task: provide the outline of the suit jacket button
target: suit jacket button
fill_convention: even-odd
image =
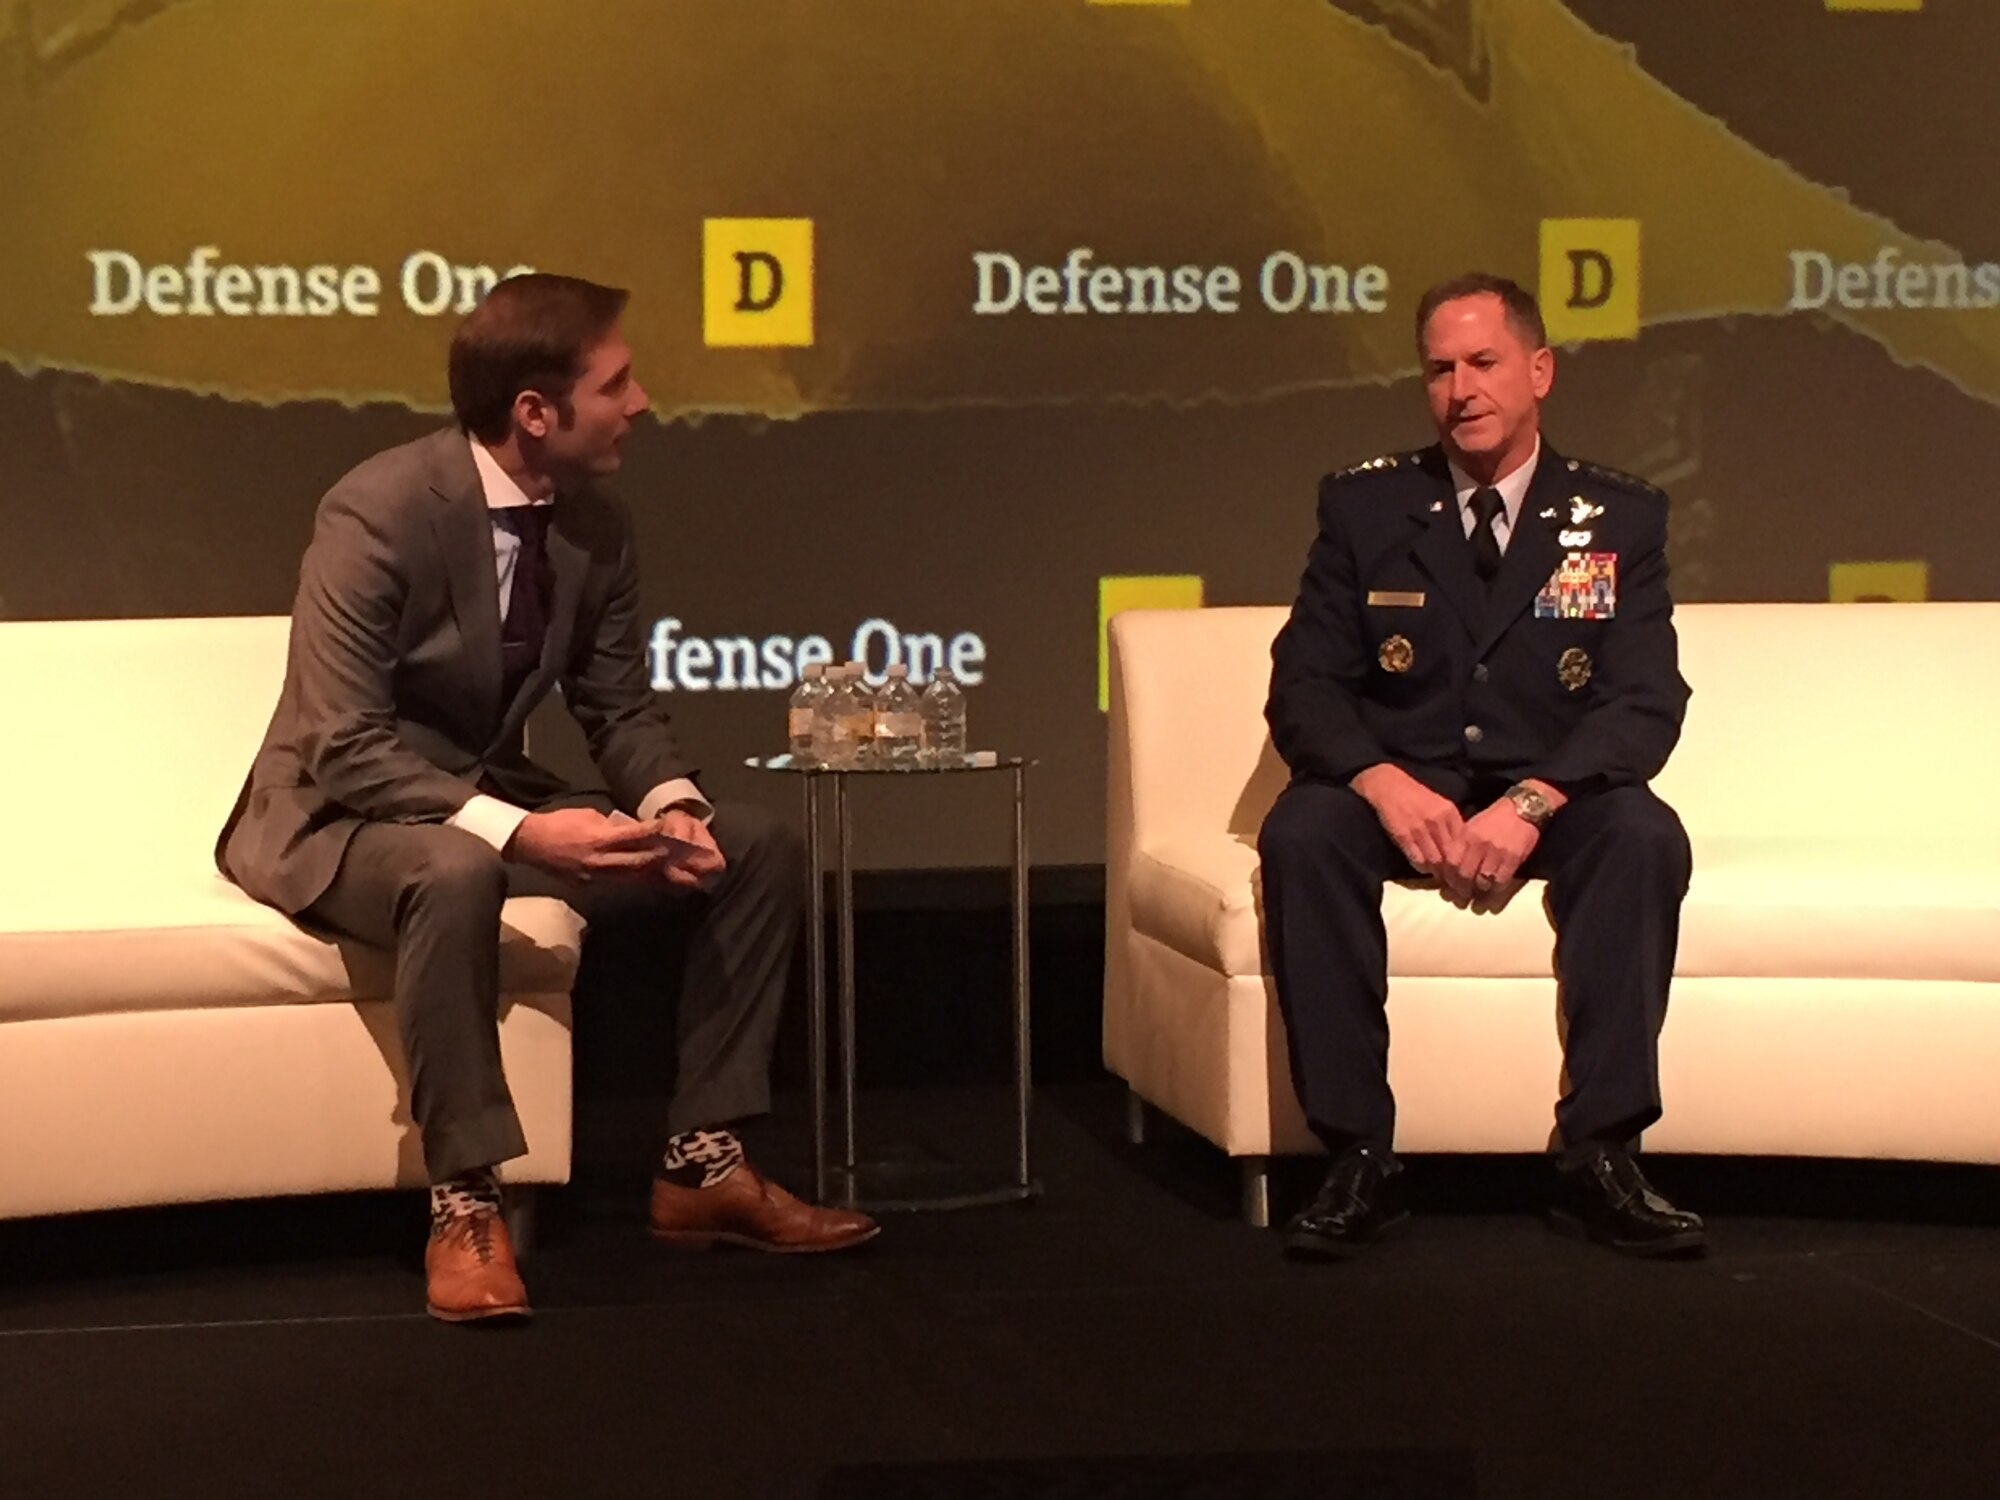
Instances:
[[[1483,740],[1483,729],[1476,724],[1466,726],[1463,732],[1466,742],[1476,744]]]
[[[1490,676],[1490,671],[1485,663],[1479,663],[1474,666],[1472,673],[1473,679],[1478,682],[1486,682]]]

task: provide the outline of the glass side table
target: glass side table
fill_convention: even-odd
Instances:
[[[840,1204],[865,1209],[947,1209],[1022,1200],[1039,1192],[1029,1165],[1030,1061],[1030,999],[1028,951],[1027,759],[982,753],[942,765],[840,769],[796,762],[790,755],[750,758],[744,763],[756,770],[799,777],[803,790],[808,868],[808,1020],[815,1201],[828,1202],[828,1177],[838,1177]],[[856,777],[880,782],[983,773],[1011,774],[1013,819],[1011,873],[1012,1002],[1016,1161],[1011,1177],[995,1182],[996,1172],[967,1167],[915,1167],[894,1163],[862,1163],[857,1160],[854,930],[848,783]],[[840,1161],[828,1167],[826,1090],[826,1001],[824,861],[820,791],[830,781],[832,788],[841,1116]]]

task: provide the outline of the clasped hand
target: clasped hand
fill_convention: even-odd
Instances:
[[[611,880],[638,883],[664,883],[680,889],[700,889],[721,875],[726,863],[708,827],[686,810],[672,809],[648,823],[611,817],[588,807],[529,814],[518,826],[505,855],[581,884]]]
[[[1505,797],[1466,820],[1455,805],[1397,767],[1385,764],[1370,768],[1353,778],[1352,787],[1371,806],[1386,833],[1416,870],[1438,880],[1447,898],[1461,908],[1484,912],[1497,909],[1501,898],[1539,841],[1539,829],[1522,817]]]

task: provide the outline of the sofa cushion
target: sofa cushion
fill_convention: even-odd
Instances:
[[[2000,982],[2000,866],[1970,845],[1829,837],[1702,839],[1695,847],[1695,871],[1685,906],[1676,974],[1685,977],[1862,978]],[[1135,856],[1129,877],[1133,924],[1138,930],[1228,975],[1263,974],[1256,850],[1246,838],[1218,834],[1166,844]],[[1431,977],[1536,977],[1552,973],[1554,941],[1539,882],[1530,882],[1496,915],[1462,912],[1425,884],[1392,884],[1384,893],[1392,974]]]
[[[101,870],[88,888],[67,879],[41,882],[9,881],[0,919],[0,1020],[20,1020],[112,1011],[163,1010],[389,997],[394,965],[389,954],[357,943],[328,941],[306,933],[277,911],[258,903],[217,874],[189,872],[170,879],[126,878]],[[523,897],[507,901],[502,913],[501,976],[502,993],[568,993],[578,961],[584,923],[568,905],[548,897]]]
[[[1706,977],[1874,978],[2000,982],[2000,866],[1989,850],[1969,841],[1817,836],[1808,838],[1709,838],[1695,843],[1695,876],[1684,913],[1677,974]]]

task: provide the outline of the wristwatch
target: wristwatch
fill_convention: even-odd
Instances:
[[[1552,815],[1554,810],[1548,799],[1539,791],[1525,783],[1517,783],[1506,790],[1505,795],[1519,815],[1531,825],[1540,828]]]

